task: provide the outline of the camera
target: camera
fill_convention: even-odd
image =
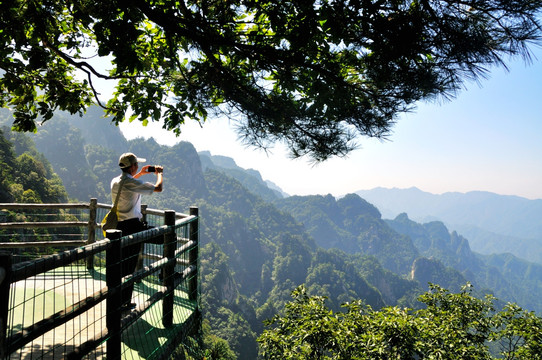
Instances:
[[[147,169],[148,172],[153,172],[153,174],[156,170],[155,166],[149,166]]]

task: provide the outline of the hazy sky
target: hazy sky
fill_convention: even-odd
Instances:
[[[268,153],[242,146],[227,120],[211,120],[201,129],[197,126],[186,126],[179,139],[155,126],[144,128],[134,122],[120,127],[128,139],[154,134],[160,144],[170,144],[183,140],[193,143],[198,151],[208,150],[214,155],[222,155],[234,158],[239,167],[258,169],[264,179],[272,181],[290,195],[331,194],[338,196],[364,189],[377,187],[400,188],[417,187],[432,194],[452,191],[465,192],[475,190],[488,191],[506,195],[516,195],[532,199],[542,199],[542,50],[535,50],[536,57],[530,65],[518,60],[511,63],[509,73],[501,68],[492,69],[489,80],[481,80],[481,84],[465,83],[467,88],[454,100],[438,104],[420,103],[416,111],[399,117],[389,141],[381,142],[375,139],[359,138],[361,148],[353,152],[346,158],[335,158],[315,166],[306,159],[291,160],[280,145]]]

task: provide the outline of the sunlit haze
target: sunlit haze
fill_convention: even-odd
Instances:
[[[213,155],[221,155],[233,158],[240,167],[258,170],[264,179],[273,182],[290,195],[330,194],[339,196],[359,190],[378,187],[401,188],[417,187],[421,190],[437,194],[448,192],[488,191],[505,195],[515,195],[533,199],[542,199],[542,51],[536,50],[532,65],[519,60],[512,62],[508,73],[502,68],[493,69],[489,79],[477,83],[466,83],[466,89],[456,99],[436,104],[419,104],[416,110],[399,118],[388,141],[383,142],[373,139],[359,138],[360,149],[353,152],[346,158],[337,158],[315,165],[306,158],[293,160],[288,157],[283,146],[278,145],[269,153],[242,145],[228,120],[211,120],[202,127],[192,124],[182,127],[182,134],[179,138],[161,129],[160,124],[151,124],[145,128],[135,122],[121,125],[121,130],[128,139],[154,136],[157,142],[171,145],[181,140],[191,142],[198,151],[208,150]]]

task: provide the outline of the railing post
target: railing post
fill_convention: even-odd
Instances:
[[[189,281],[189,285],[188,289],[189,293],[189,300],[198,300],[199,291],[198,290],[198,275],[199,271],[198,267],[199,247],[199,208],[191,205],[189,214],[196,217],[195,221],[190,222],[189,237],[190,241],[194,241],[195,245],[190,249],[189,254],[189,262],[190,266],[194,266],[196,271]]]
[[[166,293],[162,302],[163,308],[163,315],[162,322],[165,327],[170,327],[173,323],[174,288],[175,253],[177,241],[175,229],[171,228],[171,232],[166,233],[164,236],[163,257],[168,259],[168,264],[164,269],[163,276]],[[165,211],[165,216],[164,221],[167,226],[175,226],[175,211],[167,210],[169,211]]]
[[[88,237],[87,244],[93,244],[95,241],[97,212],[97,198],[91,198],[89,205],[89,216]],[[89,270],[93,269],[93,260],[95,256],[91,255],[86,259],[87,263],[87,269]]]
[[[122,231],[118,230],[106,230],[106,237],[111,241],[111,245],[106,252],[106,283],[108,291],[106,301],[106,323],[109,337],[107,341],[107,355],[108,359],[120,359],[121,355],[121,336],[120,332],[121,326],[121,289],[122,283],[121,260],[121,241]]]
[[[7,359],[8,356],[7,351],[7,324],[9,305],[9,293],[11,282],[11,276],[12,258],[10,253],[6,252],[0,252],[0,359]]]
[[[143,260],[144,262],[143,256],[145,249],[145,245],[143,242],[139,253],[135,270],[137,271],[142,269],[143,267]],[[148,206],[147,204],[142,204],[141,207],[142,218],[141,219],[142,222],[147,223],[147,215],[146,211]],[[141,283],[141,280],[138,280],[137,283]]]
[[[147,212],[146,212],[148,205],[146,204],[142,204],[141,207],[142,218],[141,219],[142,222],[147,222]]]

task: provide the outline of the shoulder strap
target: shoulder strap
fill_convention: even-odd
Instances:
[[[116,210],[119,199],[123,184],[126,179],[127,178],[125,178],[121,180],[119,184],[119,188],[117,193],[113,207],[114,208],[115,208]]]

